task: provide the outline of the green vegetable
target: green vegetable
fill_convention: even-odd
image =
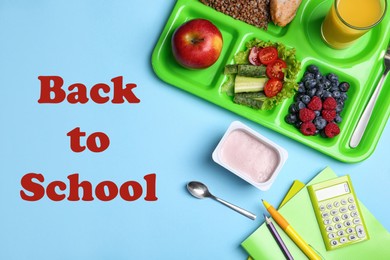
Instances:
[[[238,65],[236,64],[229,64],[225,66],[224,73],[225,75],[236,74],[237,74],[238,70]]]
[[[227,76],[227,80],[222,84],[221,88],[222,92],[226,93],[229,96],[233,96],[234,94],[234,85],[236,74],[232,74]]]
[[[263,92],[248,92],[244,93],[238,93],[234,95],[234,97],[233,101],[238,104],[243,105],[256,109],[261,109],[263,106],[264,102],[267,98],[264,94]]]
[[[284,100],[293,96],[298,88],[298,84],[296,82],[298,72],[299,73],[301,64],[296,58],[294,48],[287,48],[284,44],[276,42],[266,42],[258,39],[254,39],[246,43],[246,50],[238,52],[234,57],[235,63],[239,65],[242,64],[249,64],[248,58],[251,48],[256,46],[262,48],[270,46],[273,46],[277,48],[279,56],[282,59],[286,62],[287,66],[284,70],[285,76],[284,80],[283,89],[276,96],[269,98],[264,98],[263,102],[260,109],[269,110],[273,108]],[[246,97],[244,96],[238,98],[234,98],[234,101],[239,99],[241,104],[245,103],[241,100]],[[223,89],[229,89],[227,85],[223,84]],[[226,91],[230,96],[232,92],[230,88],[230,91]],[[229,84],[232,84],[232,80],[228,78]],[[248,103],[252,103],[252,100],[248,100]],[[257,103],[256,107],[259,105]],[[233,81],[234,84],[234,78]]]
[[[269,78],[258,78],[241,76],[237,75],[235,79],[234,88],[234,93],[249,92],[258,92],[263,90],[265,84],[268,79]]]
[[[242,65],[238,65],[237,74],[237,75],[241,76],[252,77],[265,77],[266,69],[266,67],[265,66],[261,66],[249,65],[244,64]]]
[[[225,66],[224,70],[224,74],[227,75],[236,74],[241,76],[254,77],[264,77],[266,74],[266,67],[264,66],[258,66],[246,64],[238,64],[240,65],[234,64],[229,64]]]

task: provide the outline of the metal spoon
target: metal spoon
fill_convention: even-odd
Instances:
[[[256,218],[256,215],[239,207],[221,199],[211,194],[207,187],[207,186],[200,182],[194,181],[192,181],[187,184],[187,190],[195,197],[199,199],[208,198],[214,199],[215,200],[230,208],[243,215],[253,220],[257,219]]]
[[[376,102],[380,92],[383,86],[386,76],[390,70],[390,47],[388,47],[387,51],[384,56],[385,70],[376,88],[359,121],[354,131],[350,141],[350,147],[352,148],[356,148],[359,144],[368,124],[369,121]]]

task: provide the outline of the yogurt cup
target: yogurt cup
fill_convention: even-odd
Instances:
[[[242,123],[238,121],[233,121],[229,127],[213,152],[212,157],[214,161],[225,168],[259,189],[265,191],[269,189],[276,178],[288,157],[287,151]]]

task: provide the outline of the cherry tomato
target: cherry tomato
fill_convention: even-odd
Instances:
[[[260,50],[258,54],[258,57],[261,63],[265,65],[269,64],[275,61],[278,57],[278,52],[276,48],[271,46],[270,47],[266,47]]]
[[[248,59],[251,64],[254,65],[258,66],[262,64],[261,63],[258,57],[258,54],[261,48],[256,47],[252,47],[252,49],[250,51]]]
[[[277,59],[277,60],[270,64],[266,66],[266,73],[269,78],[275,78],[281,80],[285,79],[284,78],[284,74],[282,70],[282,69],[287,67],[287,65],[283,60],[279,59]]]
[[[277,95],[282,89],[283,88],[283,84],[281,80],[274,78],[272,78],[268,80],[264,88],[264,92],[267,97],[273,97]]]

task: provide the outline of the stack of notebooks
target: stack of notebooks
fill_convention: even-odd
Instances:
[[[307,243],[324,259],[328,260],[333,259],[390,259],[390,234],[372,214],[368,210],[361,202],[359,202],[369,235],[370,239],[366,241],[330,251],[326,250],[320,231],[307,189],[302,183],[296,181],[283,201],[278,210]],[[271,259],[276,260],[285,258],[278,245],[266,226],[266,224],[263,224],[241,244],[252,259]],[[275,226],[294,259],[308,259],[288,236],[287,236],[275,222]],[[330,179],[336,178],[338,176],[328,167],[315,177],[308,185],[321,182]]]

